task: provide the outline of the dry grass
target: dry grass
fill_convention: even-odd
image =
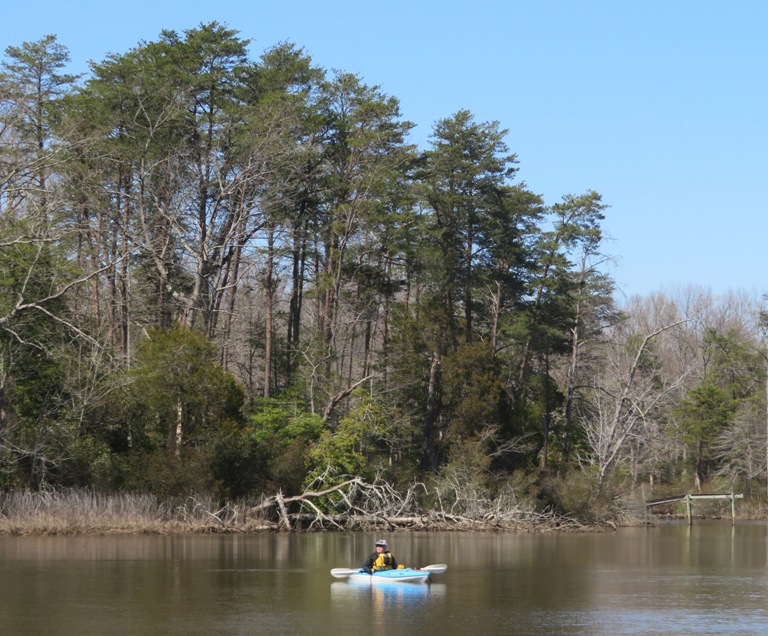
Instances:
[[[105,494],[86,491],[44,492],[17,491],[0,494],[0,535],[70,535],[124,533],[162,534],[204,532],[244,532],[273,529],[272,523],[246,512],[252,507],[230,504],[220,507],[208,498],[195,498],[159,500],[155,496],[138,494]]]

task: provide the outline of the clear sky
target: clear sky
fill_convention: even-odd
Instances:
[[[506,141],[519,160],[519,178],[552,205],[564,196],[594,189],[610,207],[603,228],[611,238],[605,250],[618,258],[612,273],[624,295],[670,292],[693,286],[721,295],[730,290],[758,294],[768,293],[768,205],[768,0],[393,0],[367,3],[359,0],[133,0],[121,3],[86,0],[7,1],[0,17],[0,48],[56,34],[72,55],[71,72],[86,72],[88,60],[102,61],[107,53],[124,53],[142,41],[155,40],[162,29],[183,31],[211,21],[223,23],[251,41],[251,58],[286,40],[303,47],[319,66],[356,73],[400,100],[403,117],[417,124],[412,141],[425,145],[435,121],[467,108],[480,121],[498,121],[509,133]]]

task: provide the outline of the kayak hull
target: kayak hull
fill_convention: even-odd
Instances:
[[[429,582],[430,576],[430,572],[411,568],[400,568],[400,569],[380,571],[369,574],[362,569],[348,576],[350,581],[361,582],[366,582],[374,584],[379,583],[392,583],[396,582],[411,583],[424,583]]]

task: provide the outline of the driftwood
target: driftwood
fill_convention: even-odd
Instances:
[[[308,491],[296,496],[284,497],[282,492],[263,500],[261,504],[251,509],[251,513],[260,513],[269,512],[272,508],[277,508],[278,514],[278,528],[289,530],[293,528],[286,504],[299,503],[313,510],[313,516],[317,521],[330,523],[338,526],[331,517],[323,513],[313,500],[327,497],[332,494],[341,492],[350,487],[364,483],[358,478],[353,478],[335,486],[330,487],[320,491]]]
[[[343,531],[385,529],[389,531],[400,529],[423,530],[508,530],[577,529],[578,524],[567,518],[558,517],[548,512],[537,512],[514,500],[507,498],[487,499],[474,492],[464,499],[458,491],[452,491],[453,500],[447,509],[444,494],[439,488],[431,494],[424,484],[415,484],[404,493],[398,491],[390,484],[380,479],[371,484],[358,477],[351,477],[343,482],[323,488],[308,490],[301,494],[287,497],[280,493],[266,498],[248,511],[250,515],[267,516],[276,529],[282,531],[337,530]],[[417,493],[429,495],[439,503],[436,510],[424,510],[419,507]],[[328,477],[323,475],[314,483],[322,485]]]
[[[380,530],[466,530],[477,531],[581,529],[576,523],[545,512],[535,512],[509,495],[497,495],[492,499],[465,480],[444,480],[430,490],[425,484],[414,484],[403,493],[381,479],[370,483],[356,477],[350,477],[339,483],[324,485],[324,477],[300,495],[287,496],[279,492],[255,502],[222,502],[214,498],[202,496],[159,500],[150,495],[113,495],[84,491],[46,492],[5,492],[0,495],[0,535],[134,533],[241,533],[271,531]]]

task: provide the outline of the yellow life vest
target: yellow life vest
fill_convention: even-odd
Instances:
[[[378,555],[373,564],[372,569],[374,571],[390,570],[393,569],[392,562],[392,555],[388,552],[384,552]]]

